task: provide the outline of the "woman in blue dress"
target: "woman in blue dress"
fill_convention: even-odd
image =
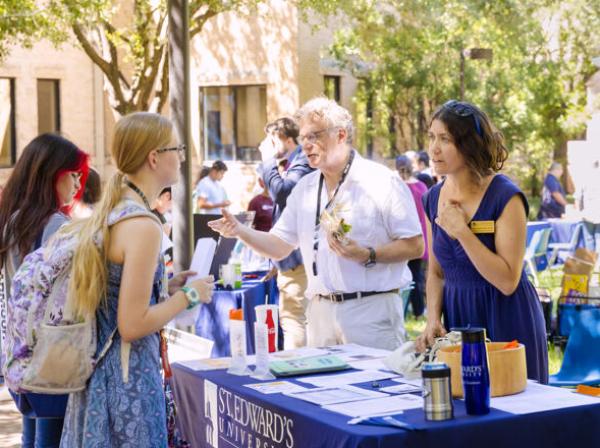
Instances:
[[[188,272],[179,275],[167,285],[164,274],[164,263],[160,255],[162,230],[160,222],[150,210],[150,204],[164,188],[177,182],[181,163],[185,155],[183,147],[174,143],[172,123],[161,115],[139,112],[124,117],[116,124],[112,153],[118,171],[108,182],[102,199],[89,219],[72,225],[71,229],[79,232],[79,244],[74,254],[69,293],[74,299],[74,311],[81,316],[96,316],[98,335],[97,355],[107,346],[108,350],[98,362],[85,391],[70,394],[61,443],[64,448],[85,447],[136,447],[163,448],[167,446],[167,428],[165,400],[160,370],[159,331],[181,311],[211,300],[212,286],[210,279],[195,280],[186,286],[182,286]],[[101,247],[96,243],[99,237],[103,243]]]
[[[485,113],[470,103],[451,100],[434,112],[429,131],[429,153],[437,174],[445,177],[444,181],[432,188],[424,199],[430,235],[430,261],[427,282],[427,325],[425,331],[417,340],[417,348],[422,350],[451,328],[469,326],[486,328],[488,337],[493,341],[510,341],[516,339],[525,345],[528,377],[543,383],[548,383],[548,358],[544,318],[537,294],[523,270],[528,204],[524,195],[516,185],[504,175],[497,173],[502,167],[508,155],[501,133],[495,129]]]

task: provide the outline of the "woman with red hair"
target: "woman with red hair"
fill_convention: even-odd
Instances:
[[[47,133],[34,138],[25,148],[19,158],[4,188],[0,205],[0,262],[6,295],[10,292],[11,279],[26,255],[44,244],[69,218],[70,209],[75,198],[82,194],[89,170],[88,155],[67,139],[58,135]],[[13,397],[23,416],[23,428],[22,447],[55,447],[59,446],[68,395],[20,394],[12,393]],[[2,321],[6,313],[6,297],[0,294],[0,342],[4,339],[6,322]]]

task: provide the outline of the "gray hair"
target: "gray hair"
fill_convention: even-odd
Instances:
[[[325,97],[315,97],[307,102],[295,113],[294,118],[297,124],[304,120],[317,121],[325,121],[329,127],[337,127],[345,129],[347,134],[347,143],[352,144],[354,129],[353,120],[349,111],[335,102],[335,101]]]
[[[553,161],[550,167],[549,171],[554,171],[558,169],[562,169],[562,164],[560,163],[555,161],[554,163]]]

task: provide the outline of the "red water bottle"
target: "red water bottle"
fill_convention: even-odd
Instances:
[[[269,353],[277,351],[276,350],[275,342],[276,338],[275,327],[272,313],[272,309],[266,309],[266,318],[265,323],[267,327],[268,333],[268,349]]]

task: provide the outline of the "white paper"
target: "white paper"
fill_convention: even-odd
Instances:
[[[380,380],[387,379],[397,376],[397,374],[392,372],[386,372],[374,370],[366,370],[342,374],[326,375],[304,378],[298,378],[297,381],[307,383],[319,387],[333,387],[343,385],[361,383]]]
[[[212,238],[201,238],[198,239],[190,267],[190,270],[195,271],[196,275],[188,277],[187,282],[188,283],[195,280],[207,277],[210,273],[210,269],[216,248],[217,242]]]
[[[355,361],[349,360],[346,361],[352,368],[360,370],[389,370],[383,362],[384,357],[377,359],[367,359]]]
[[[409,409],[423,408],[423,399],[419,396],[408,394],[404,395],[399,395],[383,398],[373,399],[323,406],[324,409],[339,413],[352,417],[366,417],[376,415],[397,413]]]
[[[508,412],[515,414],[523,414],[539,412],[583,405],[596,404],[600,404],[600,398],[575,393],[570,390],[557,387],[547,386],[536,383],[529,380],[525,391],[518,394],[508,396],[491,398],[490,405],[493,408]]]
[[[287,381],[273,381],[271,382],[248,384],[244,385],[244,386],[255,390],[264,394],[286,393],[303,391],[307,389],[294,383]]]
[[[384,398],[389,396],[383,393],[346,385],[346,386],[309,389],[299,392],[285,393],[289,396],[320,405],[326,405],[377,398]]]
[[[321,356],[329,354],[330,353],[326,350],[316,348],[304,347],[299,349],[288,350],[271,353],[270,356],[274,359],[279,360],[283,360],[287,361],[289,360],[308,357]]]
[[[202,360],[210,357],[214,343],[214,341],[186,332],[175,329],[167,326],[164,330],[168,343],[168,354],[170,362],[178,362],[190,360]]]
[[[399,378],[394,378],[391,380],[400,383],[407,384],[419,387],[423,386],[422,385],[422,378],[409,379],[402,377],[397,377]]]
[[[211,370],[224,369],[229,367],[231,360],[230,356],[223,358],[215,358],[199,360],[192,360],[180,362],[183,365],[195,371],[204,371]]]
[[[162,232],[162,239],[161,246],[161,250],[163,253],[165,252],[169,249],[173,247],[173,244],[171,240],[165,232]]]
[[[329,354],[334,355],[349,363],[352,362],[373,359],[386,358],[391,352],[391,351],[369,347],[351,343],[342,345],[321,347],[319,348],[326,350]]]
[[[389,386],[378,389],[383,392],[397,394],[401,394],[419,392],[423,389],[420,387],[408,384],[398,384],[400,385]]]

